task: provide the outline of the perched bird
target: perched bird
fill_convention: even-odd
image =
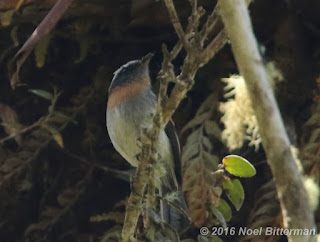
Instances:
[[[141,151],[137,141],[140,139],[141,129],[151,127],[152,123],[152,118],[155,112],[156,108],[157,97],[151,89],[151,83],[149,73],[149,63],[153,55],[151,53],[139,60],[134,60],[127,63],[114,72],[114,76],[109,88],[108,95],[107,111],[106,115],[108,132],[112,143],[116,150],[133,166],[137,166],[139,162],[139,155]],[[186,204],[181,191],[181,172],[180,147],[178,137],[173,122],[168,122],[164,130],[160,131],[158,149],[159,159],[157,163],[161,167],[156,171],[160,171],[157,175],[159,181],[155,183],[161,196],[165,196],[172,193],[175,194],[173,203],[186,211]],[[162,203],[161,216],[164,221],[172,225],[176,230],[181,231],[185,229],[189,223],[188,219],[175,209]]]

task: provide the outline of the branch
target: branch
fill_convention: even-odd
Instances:
[[[19,50],[9,64],[9,68],[11,77],[10,84],[14,90],[19,82],[19,72],[21,67],[37,43],[51,31],[71,4],[73,0],[58,0],[57,2],[47,15],[34,31],[32,34],[24,44]]]
[[[147,185],[149,186],[148,191],[155,190],[154,184],[153,183],[154,179],[152,165],[156,163],[157,159],[157,151],[159,132],[160,132],[159,113],[157,113],[154,119],[153,129],[149,130],[143,130],[141,140],[142,138],[142,148],[140,161],[136,171],[133,187],[134,192],[131,192],[126,208],[126,212],[121,237],[121,241],[134,241],[134,236],[139,217],[143,206],[143,201],[149,205],[150,201],[144,201]],[[150,197],[147,193],[147,198],[151,198]],[[148,225],[143,225],[146,227]]]
[[[134,240],[137,223],[143,207],[149,208],[155,202],[154,195],[154,177],[153,166],[157,161],[157,151],[159,134],[160,130],[164,128],[181,101],[192,87],[194,83],[194,77],[198,69],[205,64],[224,46],[227,41],[227,37],[223,29],[205,48],[201,42],[201,38],[205,40],[217,21],[213,21],[214,13],[207,20],[205,31],[199,32],[198,28],[200,19],[204,12],[202,8],[197,6],[197,0],[190,0],[192,11],[185,33],[183,30],[174,6],[172,0],[164,0],[172,23],[179,38],[179,40],[170,53],[165,45],[162,46],[163,56],[162,67],[157,78],[160,82],[160,87],[157,108],[157,112],[153,120],[153,125],[151,129],[142,131],[142,148],[141,159],[136,172],[134,183],[134,188],[135,192],[130,195],[128,203],[121,237],[121,241],[130,241]],[[176,76],[172,62],[180,52],[183,46],[187,53],[180,74]],[[167,87],[170,82],[174,82],[175,85],[169,97],[167,95]],[[144,224],[147,229],[149,224]]]
[[[201,39],[201,45],[203,45],[203,44],[207,38],[209,34],[217,23],[220,18],[219,17],[217,8],[215,8],[212,12],[208,18],[206,23],[204,25],[201,31],[202,38]]]
[[[186,37],[181,24],[180,22],[177,14],[173,3],[172,0],[165,0],[165,2],[171,21],[173,26],[177,34],[185,49],[187,49],[189,48],[189,44]]]
[[[228,40],[227,35],[224,29],[219,32],[219,33],[208,45],[203,53],[202,59],[204,64],[208,62],[209,60],[213,58],[218,51],[223,48],[223,47],[227,42]]]
[[[262,139],[262,143],[264,147],[269,165],[273,174],[282,211],[284,226],[288,229],[315,229],[314,219],[308,203],[308,198],[302,182],[302,178],[296,163],[290,149],[290,143],[273,93],[268,80],[253,32],[248,12],[244,0],[220,0],[218,4],[223,22],[231,42],[233,52],[239,69],[246,81],[250,97],[254,105]],[[317,239],[313,236],[299,235],[288,234],[289,241],[314,241]]]

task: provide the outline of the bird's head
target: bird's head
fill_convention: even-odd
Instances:
[[[124,86],[128,84],[130,84],[134,82],[146,81],[150,84],[149,67],[149,63],[154,54],[150,53],[149,53],[140,60],[133,60],[123,65],[117,70],[114,72],[114,76],[110,85],[109,90],[109,95],[111,94],[113,90],[120,86]]]

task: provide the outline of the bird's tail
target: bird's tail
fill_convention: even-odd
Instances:
[[[161,196],[164,198],[160,200],[160,205],[161,217],[163,221],[169,224],[180,234],[184,232],[189,228],[190,224],[190,220],[186,203],[181,189],[179,189],[175,191],[170,190],[170,191],[165,187],[163,186],[161,190]]]

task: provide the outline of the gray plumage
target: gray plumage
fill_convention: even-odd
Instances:
[[[148,65],[150,59],[145,62],[139,60],[131,61],[124,65],[116,71],[109,89],[109,98],[106,118],[107,120],[107,127],[110,138],[116,150],[133,166],[137,166],[139,162],[138,157],[141,151],[138,142],[142,129],[151,127],[152,123],[152,118],[155,112],[157,99],[151,88]],[[175,175],[175,161],[171,144],[166,132],[162,130],[159,135],[159,143],[158,147],[159,159],[157,163],[158,167],[154,170],[159,173],[155,175],[158,180],[156,183],[160,192],[163,196],[171,192],[177,192],[177,200],[182,200],[177,205],[187,209]],[[166,221],[181,231],[181,225],[179,221],[182,217],[176,212],[172,212],[170,208],[165,208],[163,212],[166,220],[176,220],[174,221]],[[132,94],[137,91],[137,95]]]

